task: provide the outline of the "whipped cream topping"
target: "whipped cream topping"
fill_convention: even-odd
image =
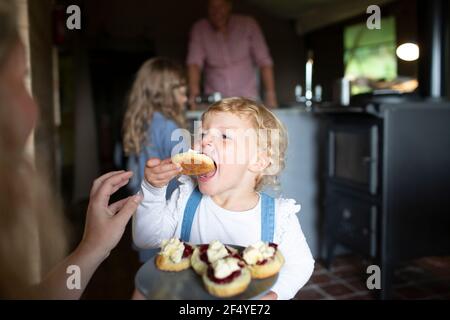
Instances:
[[[221,259],[229,255],[228,251],[225,247],[220,241],[214,240],[209,245],[207,252],[208,262],[213,263],[220,259]]]
[[[252,265],[253,265],[266,259],[272,258],[275,253],[275,249],[267,244],[261,241],[258,242],[249,246],[244,250],[243,254],[243,258],[247,264]]]
[[[184,244],[180,240],[176,238],[173,238],[169,240],[163,240],[161,244],[161,250],[160,254],[169,258],[172,262],[177,263],[179,263],[182,259],[183,253],[185,248]]]
[[[231,257],[226,257],[228,258],[221,259],[214,262],[212,266],[214,270],[214,277],[218,279],[223,279],[231,275],[232,273],[241,269],[242,268],[238,265],[239,261],[237,258]]]

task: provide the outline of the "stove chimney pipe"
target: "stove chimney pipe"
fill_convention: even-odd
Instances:
[[[419,62],[419,89],[422,96],[428,98],[436,99],[438,100],[444,98],[445,94],[445,88],[448,78],[448,63],[449,59],[448,50],[448,11],[449,9],[447,0],[418,0],[418,22],[420,55]]]

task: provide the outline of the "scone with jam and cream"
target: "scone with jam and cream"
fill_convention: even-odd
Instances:
[[[181,174],[188,175],[198,176],[207,175],[213,175],[216,170],[216,165],[214,160],[207,155],[191,149],[189,151],[184,153],[177,154],[172,157],[172,162],[181,165],[182,169]]]
[[[242,255],[244,260],[247,264],[251,272],[252,278],[258,279],[262,279],[270,277],[278,273],[283,265],[284,263],[284,257],[278,249],[277,244],[271,243],[265,243],[260,241],[256,243],[249,246],[244,250]]]
[[[161,244],[161,250],[156,257],[155,262],[158,269],[165,271],[172,271],[176,272],[184,270],[189,268],[191,264],[190,262],[194,247],[188,244],[183,242],[176,238],[174,238],[167,240],[163,240]]]
[[[195,248],[191,258],[191,263],[193,268],[197,274],[202,275],[207,269],[208,265],[213,263],[218,260],[230,256],[234,256],[239,259],[240,257],[237,250],[230,247],[223,245],[220,241],[214,240],[210,244],[200,245]]]
[[[230,256],[218,260],[208,265],[207,271],[204,273],[202,277],[205,287],[209,293],[217,297],[225,298],[237,295],[245,291],[248,287],[251,281],[251,275],[249,270],[246,266],[244,262],[236,257]]]

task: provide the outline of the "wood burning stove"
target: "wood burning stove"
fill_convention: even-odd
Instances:
[[[351,106],[328,112],[330,122],[327,128],[327,153],[324,204],[324,235],[326,251],[326,265],[330,265],[336,245],[341,244],[372,259],[381,269],[381,298],[391,298],[394,267],[402,261],[425,256],[450,255],[450,103],[445,97],[445,88],[448,84],[447,70],[449,42],[448,2],[443,0],[419,1],[420,14],[419,21],[419,45],[421,49],[421,57],[419,61],[419,91],[421,96],[397,96],[394,103],[391,97],[386,98],[373,96],[360,100],[352,99]]]
[[[330,121],[327,130],[327,160],[325,184],[324,213],[324,235],[326,251],[325,259],[328,267],[332,261],[335,247],[340,244],[371,259],[380,266],[382,282],[381,298],[391,297],[392,279],[395,266],[401,261],[430,255],[450,254],[450,157],[450,102],[406,102],[394,104],[381,104],[377,106],[377,112],[329,112]]]

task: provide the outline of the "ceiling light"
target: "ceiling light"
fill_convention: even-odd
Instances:
[[[404,43],[397,47],[396,54],[401,60],[408,61],[414,61],[418,59],[419,57],[419,48],[417,44],[413,43]]]

